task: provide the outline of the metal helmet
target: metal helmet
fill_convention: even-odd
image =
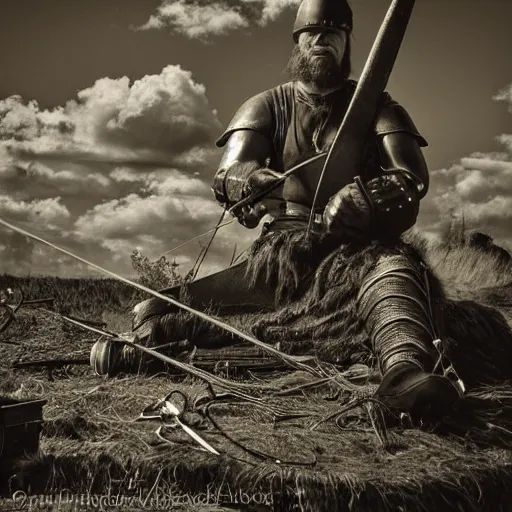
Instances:
[[[293,31],[293,38],[296,44],[300,33],[313,28],[333,29],[344,30],[350,33],[353,27],[353,14],[347,0],[303,0],[299,7],[296,18]]]

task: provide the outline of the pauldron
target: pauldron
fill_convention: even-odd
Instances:
[[[407,133],[413,136],[417,140],[420,147],[426,147],[428,144],[424,137],[420,134],[411,117],[404,107],[390,97],[389,93],[383,93],[383,106],[376,120],[374,132],[376,136],[384,136],[393,133]]]
[[[420,148],[428,146],[427,142],[417,129],[409,114],[404,108],[385,93],[385,102],[377,117],[374,132],[378,141],[380,156],[381,171],[384,177],[392,177],[391,182],[396,184],[401,191],[406,190],[412,187],[415,191],[418,200],[426,195],[429,185],[428,169]],[[391,185],[384,180],[381,185],[387,189]],[[405,138],[399,134],[405,134],[410,137]],[[395,140],[390,142],[391,138]]]

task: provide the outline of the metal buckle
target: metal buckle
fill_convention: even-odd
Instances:
[[[433,371],[435,372],[439,364],[442,368],[443,376],[450,380],[458,389],[461,395],[465,393],[466,389],[463,381],[458,374],[452,364],[448,359],[445,352],[442,340],[438,338],[432,342],[439,354],[438,362],[437,361]]]

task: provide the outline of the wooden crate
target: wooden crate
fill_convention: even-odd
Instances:
[[[16,460],[27,455],[33,455],[38,452],[40,435],[43,421],[43,407],[47,401],[43,399],[33,400],[19,400],[0,397],[0,477],[3,479],[8,478],[14,472],[14,464]]]

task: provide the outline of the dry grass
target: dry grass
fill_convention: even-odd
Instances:
[[[371,510],[399,510],[400,505],[409,510],[435,510],[444,499],[463,510],[502,510],[506,483],[510,481],[510,452],[499,448],[478,448],[471,440],[456,439],[418,430],[391,430],[386,445],[382,446],[361,409],[345,415],[343,431],[328,421],[312,432],[311,425],[340,407],[347,399],[347,393],[337,397],[325,387],[317,394],[278,399],[280,407],[309,411],[309,418],[275,424],[267,409],[277,401],[268,399],[264,408],[235,405],[216,406],[212,411],[217,424],[231,437],[246,447],[267,454],[269,458],[254,457],[230,442],[196,415],[187,416],[188,422],[223,455],[218,457],[198,450],[187,436],[178,431],[169,431],[170,446],[160,442],[153,433],[160,422],[134,422],[141,410],[173,389],[180,389],[191,397],[206,393],[204,384],[188,379],[173,379],[168,376],[133,376],[108,380],[95,376],[85,367],[66,368],[55,372],[55,381],[49,382],[44,373],[36,370],[13,373],[4,367],[1,374],[0,394],[23,398],[45,397],[48,401],[44,409],[45,423],[42,435],[40,456],[20,464],[14,484],[38,494],[49,493],[65,488],[77,493],[105,494],[126,486],[130,479],[142,480],[146,491],[159,477],[162,485],[171,486],[175,493],[198,493],[210,487],[251,490],[256,487],[282,495],[287,503],[302,503],[302,510]],[[58,321],[48,319],[43,310],[23,311],[18,322],[10,331],[13,336],[26,332],[37,354],[61,355],[73,347],[73,355],[86,355],[95,337],[86,335],[79,339],[74,332],[64,332]],[[273,383],[275,389],[290,387],[311,380],[311,376],[291,374]],[[4,365],[17,358],[16,348],[2,348]],[[38,328],[49,333],[47,338],[35,337]],[[282,503],[278,510],[287,509]]]
[[[18,277],[0,274],[0,290],[12,287],[22,290],[26,300],[49,298],[55,298],[55,309],[64,314],[84,315],[101,319],[105,313],[118,313],[124,315],[128,312],[128,308],[142,298],[142,293],[117,280],[99,278],[65,279],[51,276],[33,277]]]
[[[216,456],[199,450],[193,442],[177,428],[166,432],[170,443],[164,443],[154,435],[159,422],[134,422],[143,409],[176,388],[191,398],[208,394],[204,382],[165,375],[122,377],[108,380],[95,376],[87,366],[67,367],[54,371],[54,381],[48,381],[45,371],[34,369],[14,372],[9,368],[15,360],[60,357],[87,358],[97,336],[66,325],[41,308],[21,308],[16,321],[3,336],[22,345],[0,345],[0,395],[22,398],[46,397],[40,456],[20,463],[12,484],[40,494],[67,488],[76,493],[104,494],[126,489],[131,478],[148,491],[156,481],[169,492],[203,492],[207,489],[237,489],[252,493],[256,489],[273,492],[277,510],[423,511],[446,510],[481,511],[506,511],[512,507],[509,485],[512,481],[511,430],[512,391],[507,385],[484,392],[474,391],[443,425],[431,431],[397,425],[387,430],[375,427],[377,408],[370,416],[364,406],[353,408],[334,421],[323,421],[312,431],[313,426],[356,396],[333,385],[288,397],[262,393],[263,383],[274,391],[310,381],[312,377],[299,372],[255,382],[254,395],[262,398],[262,405],[240,404],[217,405],[210,411],[222,433],[204,417],[191,410],[185,420],[222,455]],[[72,281],[45,279],[15,279],[3,275],[0,286],[23,286],[27,298],[56,297],[56,309],[67,313],[106,321],[111,329],[125,331],[128,324],[127,311],[140,297],[129,289],[108,280]],[[431,252],[431,266],[448,258],[455,269],[457,258],[470,266],[480,255],[468,259],[468,249],[461,249],[459,257],[445,255],[442,248]],[[270,412],[275,406],[291,411],[306,411],[306,417],[277,422]],[[476,270],[471,282],[494,287],[497,277],[478,277]],[[363,397],[370,394],[374,386],[367,382],[356,393]],[[504,278],[497,284],[507,288],[511,279]],[[470,422],[477,415],[484,423]]]

